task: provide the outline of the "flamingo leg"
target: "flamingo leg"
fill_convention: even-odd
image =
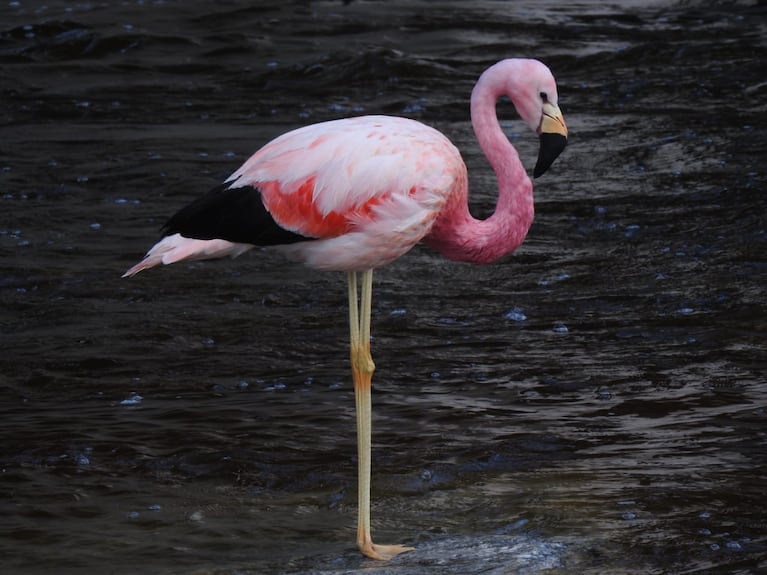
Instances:
[[[372,542],[370,522],[371,458],[371,426],[372,414],[371,381],[375,367],[370,352],[370,334],[372,287],[372,269],[361,273],[361,294],[358,301],[357,272],[347,272],[348,286],[351,348],[350,352],[355,394],[358,450],[358,517],[357,544],[361,552],[372,559],[387,560],[401,553],[413,550],[413,548],[400,545],[377,545]]]

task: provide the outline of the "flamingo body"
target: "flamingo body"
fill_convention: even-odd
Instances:
[[[314,124],[286,133],[262,147],[220,186],[182,210],[169,220],[164,229],[167,235],[127,276],[160,263],[238,255],[257,245],[277,245],[292,258],[319,270],[358,271],[380,267],[403,255],[425,236],[450,198],[467,188],[467,171],[457,148],[439,131],[411,119],[382,116],[364,116]]]
[[[557,87],[549,69],[537,60],[511,59],[497,63],[481,75],[471,95],[472,124],[480,145],[496,174],[499,189],[496,212],[485,220],[477,220],[469,213],[467,170],[456,147],[440,132],[414,120],[385,116],[365,116],[320,123],[293,130],[265,144],[220,186],[174,214],[163,228],[165,237],[149,250],[144,259],[124,273],[127,277],[159,264],[238,255],[256,246],[274,246],[314,269],[348,271],[351,362],[357,406],[359,485],[358,547],[365,555],[377,559],[386,559],[411,548],[373,544],[370,532],[371,377],[375,368],[370,353],[370,329],[372,270],[399,258],[421,240],[451,259],[486,264],[516,249],[522,243],[534,218],[532,184],[517,153],[501,130],[495,111],[497,100],[508,95],[524,122],[540,136],[540,151],[534,175],[541,175],[565,147],[567,130],[557,104]],[[359,299],[357,272],[363,272]]]
[[[430,127],[409,119],[381,116],[364,116],[321,123],[298,129],[275,139],[255,154],[228,180],[232,186],[251,186],[260,190],[264,206],[280,227],[316,240],[296,243],[282,248],[292,257],[311,267],[323,270],[358,271],[380,267],[403,255],[427,234],[439,212],[453,192],[466,184],[466,170],[459,152],[445,136]]]

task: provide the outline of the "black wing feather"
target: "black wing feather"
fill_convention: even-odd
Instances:
[[[252,186],[230,187],[231,183],[224,183],[180,210],[168,220],[162,229],[164,235],[180,234],[184,237],[203,240],[218,239],[261,246],[287,244],[315,239],[281,228],[264,206],[261,193],[257,188]]]

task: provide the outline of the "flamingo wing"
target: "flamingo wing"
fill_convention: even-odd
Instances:
[[[310,125],[282,135],[260,149],[226,180],[230,188],[251,187],[258,190],[267,211],[283,229],[311,238],[330,238],[354,231],[376,219],[386,217],[386,210],[381,207],[409,197],[415,199],[410,209],[432,208],[434,203],[442,205],[455,177],[449,167],[457,161],[465,172],[458,150],[441,133],[416,121],[401,118],[381,116],[365,116]]]
[[[290,231],[277,224],[264,205],[258,188],[250,186],[232,187],[230,182],[225,182],[194,201],[174,214],[163,227],[163,233],[167,235],[180,234],[186,237],[204,240],[222,239],[235,243],[258,245],[285,244],[313,239]]]

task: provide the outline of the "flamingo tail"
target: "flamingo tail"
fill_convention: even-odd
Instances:
[[[130,277],[141,271],[154,267],[161,264],[166,265],[185,260],[189,261],[219,258],[228,256],[234,258],[255,246],[248,244],[236,243],[221,239],[203,240],[184,237],[179,232],[165,237],[151,248],[142,261],[132,267],[124,273],[122,277]]]

